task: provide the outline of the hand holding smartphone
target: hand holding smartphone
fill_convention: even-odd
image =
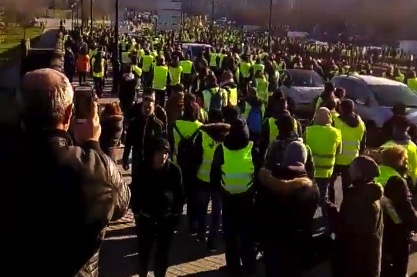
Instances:
[[[94,105],[94,93],[92,89],[87,87],[78,87],[74,92],[74,99],[75,115],[75,119],[77,123],[84,123],[90,117],[91,117],[93,105]]]

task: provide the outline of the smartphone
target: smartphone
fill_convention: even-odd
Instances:
[[[91,115],[94,102],[94,94],[92,89],[81,88],[79,87],[74,93],[74,104],[75,110],[74,112],[76,121],[81,123],[86,121],[90,116]]]

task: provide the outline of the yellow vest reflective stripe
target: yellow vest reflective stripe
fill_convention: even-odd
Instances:
[[[379,165],[380,172],[380,176],[375,178],[375,182],[383,187],[385,187],[386,184],[391,177],[396,176],[402,178],[402,177],[396,170],[392,168],[387,166],[381,165],[380,167]],[[381,200],[381,203],[385,211],[393,221],[396,224],[400,224],[403,222],[402,221],[395,209],[390,199],[384,196],[383,196]]]
[[[175,123],[182,136],[185,138],[190,137],[202,124],[201,122],[197,121],[193,121],[177,120]],[[177,131],[174,129],[173,133],[175,150],[177,150],[178,146],[179,143],[181,138]]]
[[[228,88],[228,90],[226,90],[228,93],[227,97],[228,99],[228,104],[232,106],[237,106],[238,102],[238,92],[237,88]]]
[[[253,64],[243,61],[241,63],[240,61],[239,68],[240,72],[242,75],[242,77],[246,78],[250,76],[250,69],[252,65]]]
[[[417,94],[417,76],[416,78],[412,78],[408,79],[407,84],[410,89],[415,91]]]
[[[183,69],[183,73],[186,74],[190,74],[192,73],[192,69],[193,63],[189,60],[183,60],[185,61],[181,61],[180,64]]]
[[[217,67],[217,60],[218,54],[216,53],[210,53],[210,57],[209,66],[212,67]]]
[[[155,66],[153,72],[153,79],[152,88],[158,90],[164,90],[166,89],[166,85],[168,73],[168,67],[166,66]]]
[[[183,70],[181,66],[177,66],[179,67],[169,67],[169,71],[170,79],[171,82],[170,85],[175,85],[180,84],[181,80],[181,76],[182,70]]]
[[[268,118],[269,130],[269,144],[271,144],[277,138],[279,134],[279,130],[277,125],[276,124],[276,120],[278,119],[272,118]],[[298,125],[297,120],[293,118],[294,130],[296,133],[298,130]]]
[[[219,144],[210,137],[206,132],[202,132],[202,140],[203,156],[203,160],[201,165],[197,174],[197,176],[201,181],[208,182],[210,181],[210,176],[211,166],[213,159],[215,150]]]
[[[252,152],[253,142],[251,141],[245,148],[238,150],[230,150],[223,146],[224,159],[224,163],[222,166],[223,177],[222,184],[226,191],[232,194],[236,194],[245,192],[253,185],[253,181],[254,167],[252,160]]]
[[[365,125],[361,119],[357,127],[350,127],[337,117],[334,121],[335,128],[339,129],[341,133],[342,137],[342,153],[336,156],[336,164],[341,165],[350,165],[354,158],[360,155],[359,154],[360,144],[364,134],[365,130]]]
[[[142,70],[145,72],[149,72],[151,66],[154,59],[151,55],[145,55],[143,56],[142,65]]]
[[[314,125],[306,128],[306,143],[311,149],[313,160],[315,167],[315,177],[322,178],[327,178],[331,177],[336,158],[336,153],[338,145],[342,142],[342,138],[341,134],[339,130],[333,127],[328,125],[324,126],[320,125]]]
[[[380,147],[382,147],[382,148],[390,146],[394,146],[398,145],[404,148],[407,152],[408,163],[408,167],[409,175],[413,181],[413,184],[415,184],[417,180],[417,147],[414,142],[410,141],[406,144],[398,144],[393,141],[389,141]]]

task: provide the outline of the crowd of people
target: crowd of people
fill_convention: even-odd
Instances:
[[[138,244],[139,277],[147,277],[152,248],[155,243],[154,272],[155,277],[166,277],[170,247],[186,202],[189,235],[206,245],[208,253],[217,249],[221,239],[225,246],[226,272],[231,276],[261,276],[256,256],[262,256],[266,277],[303,277],[324,261],[330,260],[333,277],[406,277],[411,237],[417,229],[416,199],[417,153],[415,127],[405,116],[405,102],[393,108],[394,115],[385,126],[384,144],[371,157],[366,146],[366,125],[355,111],[355,103],[345,97],[344,89],[327,83],[317,102],[313,118],[300,121],[289,107],[286,98],[279,88],[281,70],[287,68],[314,70],[325,79],[338,74],[372,74],[374,55],[362,55],[355,46],[338,45],[317,48],[283,38],[274,38],[272,50],[254,43],[242,48],[238,41],[239,30],[216,29],[216,37],[233,42],[218,48],[205,48],[193,57],[172,41],[178,34],[154,34],[151,38],[122,36],[120,41],[114,40],[112,29],[103,27],[84,33],[78,28],[64,36],[66,49],[63,74],[51,69],[39,69],[25,75],[22,82],[22,122],[24,127],[17,152],[10,154],[11,159],[28,171],[11,181],[20,199],[13,207],[25,220],[21,226],[39,226],[23,239],[23,244],[36,261],[29,269],[32,275],[51,268],[61,276],[98,276],[98,252],[108,223],[123,216],[129,206],[135,215]],[[92,77],[97,97],[103,97],[104,80],[113,68],[113,93],[120,101],[100,107],[95,103],[90,117],[83,123],[72,122],[74,74],[79,74],[79,85],[85,84],[88,75]],[[395,66],[384,71],[384,76],[408,84],[413,90],[417,79],[411,67],[413,58],[406,69]],[[116,165],[118,145],[124,147],[121,159],[123,170],[131,170],[131,185],[126,185]],[[214,35],[196,27],[188,31],[188,35],[212,39]],[[119,64],[114,50],[119,43],[122,52],[128,52],[128,63]],[[52,208],[61,213],[52,220],[36,216]],[[336,191],[335,181],[340,175],[342,182],[342,196]],[[41,248],[48,256],[38,255]],[[33,186],[37,180],[43,185]],[[211,200],[211,214],[207,209]]]

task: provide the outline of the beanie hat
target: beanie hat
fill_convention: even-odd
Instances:
[[[307,148],[302,142],[298,140],[295,140],[287,144],[283,157],[282,162],[282,166],[291,168],[292,167],[304,167],[304,166],[307,161],[308,156],[308,152]]]

